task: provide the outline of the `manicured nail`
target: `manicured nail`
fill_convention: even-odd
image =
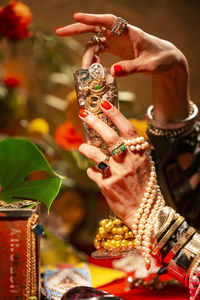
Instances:
[[[79,116],[83,118],[87,117],[89,114],[85,109],[81,108],[79,111]]]
[[[110,110],[112,106],[111,105],[108,101],[104,100],[101,104],[102,107],[106,110]]]
[[[74,16],[80,12],[74,12],[73,15]]]
[[[58,30],[64,28],[64,26],[63,26],[56,28],[56,30]]]
[[[122,75],[123,73],[123,71],[121,65],[115,65],[114,68],[114,74],[117,75]]]

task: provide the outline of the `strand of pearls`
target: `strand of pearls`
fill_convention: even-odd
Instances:
[[[199,265],[200,263],[200,259],[198,259],[192,269],[190,273],[189,280],[190,299],[191,300],[196,300],[200,292],[200,279],[199,281],[200,273],[200,269]]]
[[[136,248],[141,254],[144,258],[145,266],[148,271],[151,265],[151,258],[150,254],[151,250],[151,235],[153,228],[155,222],[161,209],[163,208],[165,203],[159,187],[157,184],[157,178],[155,170],[154,162],[150,156],[150,177],[143,197],[140,206],[135,215],[134,222],[132,226],[132,230],[134,235],[136,239],[135,244],[136,244]]]
[[[147,146],[149,145],[147,141],[144,140],[146,139],[142,136],[128,140],[124,140],[124,142],[127,147],[128,148],[132,151],[133,151],[137,150],[136,151],[144,150],[149,147]]]

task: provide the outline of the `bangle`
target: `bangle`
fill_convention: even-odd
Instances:
[[[152,255],[154,256],[158,255],[157,254],[167,241],[170,237],[176,230],[181,224],[185,219],[184,217],[180,216],[170,228],[165,234],[162,238],[154,248],[152,252]]]
[[[200,258],[200,251],[199,251],[194,258],[189,268],[188,269],[188,270],[185,277],[184,284],[187,288],[189,285],[188,281],[189,279],[190,274],[193,268],[196,264]]]
[[[161,122],[154,119],[153,114],[153,105],[152,105],[148,108],[146,116],[147,118],[148,125],[147,132],[150,134],[157,136],[174,137],[187,132],[191,130],[194,124],[195,119],[198,113],[198,109],[196,105],[191,101],[190,102],[190,108],[188,117],[186,119],[176,122]]]
[[[176,213],[176,212],[173,208],[166,206],[165,206],[160,212],[157,220],[155,224],[153,229],[151,238],[152,244],[157,244],[158,240],[167,229],[173,220],[178,218],[180,215]]]
[[[183,233],[179,240],[169,252],[165,258],[164,259],[164,263],[166,264],[170,263],[169,262],[176,254],[184,245],[188,240],[196,231],[193,227],[191,227],[184,233]]]

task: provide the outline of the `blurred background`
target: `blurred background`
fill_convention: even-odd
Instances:
[[[55,28],[73,23],[73,12],[104,13],[111,13],[122,17],[132,24],[149,33],[172,42],[183,52],[189,61],[190,69],[191,100],[200,105],[200,90],[199,86],[200,72],[200,21],[199,17],[200,7],[200,0],[122,0],[94,0],[52,0],[44,1],[38,0],[21,2],[27,6],[19,6],[19,11],[26,20],[28,28],[28,34],[23,36],[16,32],[11,35],[6,24],[6,16],[0,16],[0,29],[4,29],[0,42],[0,132],[2,136],[9,135],[13,136],[18,135],[28,137],[38,145],[57,172],[66,176],[59,197],[54,202],[50,216],[46,216],[45,210],[42,214],[43,221],[51,233],[63,241],[69,241],[80,249],[89,252],[93,249],[93,239],[100,219],[108,214],[108,209],[102,196],[95,185],[87,179],[86,170],[91,163],[77,152],[77,148],[84,139],[81,124],[77,117],[78,108],[76,102],[76,96],[74,91],[73,72],[80,67],[81,59],[85,43],[93,36],[89,34],[66,38],[56,37]],[[144,120],[146,108],[151,104],[151,80],[146,76],[138,74],[118,79],[120,107],[122,111],[134,124],[141,134],[145,134],[146,124]],[[103,64],[109,68],[118,58],[103,53],[102,60]],[[0,6],[9,5],[8,1],[0,0]],[[43,174],[33,174],[39,178],[43,178]],[[49,251],[53,248],[49,245]]]

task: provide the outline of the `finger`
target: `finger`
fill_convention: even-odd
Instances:
[[[101,105],[102,109],[105,114],[116,126],[119,130],[122,136],[126,139],[137,137],[137,133],[134,127],[128,119],[113,105],[109,102],[105,100]]]
[[[116,77],[125,76],[135,73],[144,73],[149,71],[146,68],[146,59],[142,56],[132,60],[127,60],[121,61],[113,65],[112,66],[110,70],[111,74]]]
[[[108,157],[100,150],[101,149],[94,146],[84,143],[80,145],[79,150],[80,153],[87,157],[98,165],[101,161],[103,161]]]
[[[79,116],[90,128],[94,129],[95,133],[96,131],[106,143],[109,147],[112,147],[116,145],[121,140],[116,131],[114,130],[99,118],[93,114],[89,113],[89,112],[82,108],[79,112]]]
[[[89,178],[93,181],[101,188],[101,185],[103,177],[103,173],[98,171],[98,169],[94,167],[91,167],[87,169],[87,174]]]
[[[86,48],[82,57],[82,62],[81,67],[85,69],[90,67],[90,66],[94,61],[95,63],[98,56],[98,54],[100,50],[99,46],[95,43],[91,41],[89,43],[88,41]]]
[[[67,25],[69,26],[61,27],[56,29],[56,34],[60,36],[69,36],[81,34],[91,32],[97,32],[96,27],[91,25],[91,26],[79,23],[74,23],[76,24]]]
[[[74,19],[79,22],[89,25],[106,27],[108,29],[112,29],[113,25],[114,25],[117,19],[117,17],[111,14],[93,14],[79,13],[75,13],[74,15]]]

